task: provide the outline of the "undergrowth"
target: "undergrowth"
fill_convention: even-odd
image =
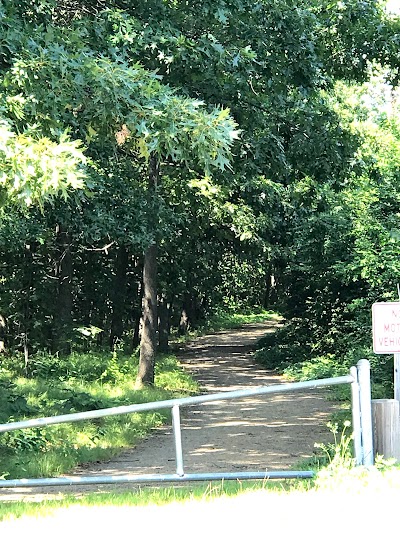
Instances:
[[[316,342],[314,338],[302,320],[293,318],[290,322],[260,340],[255,355],[256,360],[268,369],[276,371],[283,375],[286,379],[296,381],[303,381],[347,375],[351,367],[357,364],[360,359],[368,359],[371,365],[371,382],[372,394],[374,398],[393,397],[393,356],[374,355],[369,344],[369,339],[347,339],[347,342],[341,342],[333,343],[330,350],[325,349],[328,342]],[[337,399],[345,399],[350,397],[350,391],[348,386],[346,395],[343,388],[337,388]]]
[[[113,352],[106,351],[76,352],[67,357],[41,352],[31,355],[27,369],[20,354],[2,356],[0,367],[0,423],[86,411],[140,403],[152,402],[179,396],[188,396],[198,391],[198,386],[182,369],[174,355],[159,355],[156,365],[155,387],[135,390],[138,361],[137,353],[128,357],[122,348]],[[115,416],[71,424],[60,424],[44,427],[21,430],[0,434],[0,478],[51,477],[70,471],[79,464],[107,460],[125,448],[132,446],[152,429],[168,421],[171,410]],[[220,313],[209,320],[198,330],[190,335],[236,327],[251,322],[257,322],[278,318],[273,312],[256,311],[232,314]]]
[[[156,365],[156,380],[155,387],[135,391],[135,382],[138,362],[136,357],[128,357],[120,353],[99,352],[95,353],[74,353],[67,358],[40,352],[31,358],[27,375],[19,358],[10,356],[3,358],[0,373],[0,423],[23,419],[58,415],[162,400],[177,396],[186,396],[197,392],[197,385],[182,369],[173,355],[160,356]],[[0,435],[0,474],[7,478],[54,476],[70,470],[79,464],[108,459],[123,449],[131,446],[153,428],[166,422],[170,415],[169,411],[155,411],[103,418],[71,424],[60,424],[44,427],[7,432]]]

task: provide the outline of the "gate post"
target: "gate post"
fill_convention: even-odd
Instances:
[[[372,418],[371,393],[370,374],[370,364],[368,360],[362,359],[357,363],[359,390],[360,388],[360,408],[361,430],[361,437],[363,453],[363,460],[362,464],[365,466],[373,466],[374,462],[373,443]]]
[[[175,404],[172,408],[172,415],[173,431],[175,447],[176,461],[176,472],[178,476],[184,476],[183,458],[182,443],[181,435],[180,412],[179,404]]]
[[[353,378],[353,381],[351,385],[351,393],[352,415],[353,436],[354,444],[354,452],[356,465],[359,466],[363,464],[363,452],[362,443],[361,424],[360,401],[360,389],[358,379],[358,374],[357,369],[354,365],[350,370],[350,374]]]

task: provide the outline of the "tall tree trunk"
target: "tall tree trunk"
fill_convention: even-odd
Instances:
[[[157,305],[157,243],[154,243],[149,246],[144,255],[143,282],[142,333],[140,347],[140,353],[138,373],[136,383],[137,387],[154,384],[154,371],[157,346],[157,330],[158,326]],[[156,156],[150,158],[149,170],[148,191],[150,200],[148,205],[154,204],[159,173],[159,165]],[[155,234],[155,225],[156,217],[153,213],[153,216],[149,216],[149,226],[150,234]]]
[[[7,325],[7,321],[5,316],[1,314],[0,315],[0,353],[5,352],[6,350],[6,341]]]
[[[192,325],[194,324],[196,317],[195,305],[194,298],[195,298],[190,292],[185,292],[183,296],[182,308],[178,330],[179,334],[183,335],[187,333]]]
[[[35,247],[35,243],[33,242],[25,245],[24,258],[25,265],[24,272],[25,270],[24,279],[24,300],[23,323],[23,327],[24,331],[23,336],[23,344],[25,368],[25,373],[27,372],[29,359],[29,341],[31,326],[31,310],[30,306],[31,302],[31,294],[33,286],[34,259],[33,254]]]
[[[132,346],[132,350],[134,350],[139,346],[140,342],[140,333],[142,318],[143,287],[143,256],[138,256],[140,257],[135,257],[134,264],[134,270],[137,275],[137,280],[133,286],[137,288],[134,292],[131,304],[132,314],[133,329]]]
[[[142,319],[142,313],[141,304],[143,301],[144,294],[143,293],[143,282],[139,282],[137,291],[138,297],[140,303],[134,306],[133,311],[133,323],[134,325],[132,343],[132,349],[136,349],[140,342],[140,334]],[[142,274],[143,272],[143,266],[142,268]]]
[[[71,352],[72,330],[72,309],[73,305],[72,290],[72,259],[70,246],[71,242],[70,236],[67,231],[59,224],[56,229],[60,257],[56,265],[56,275],[58,278],[58,289],[56,306],[55,311],[55,344],[54,348],[62,355],[69,355]]]
[[[152,244],[146,251],[144,256],[143,285],[144,294],[143,299],[142,322],[142,332],[141,337],[139,367],[136,385],[140,387],[144,385],[154,385],[154,373],[155,359],[157,347],[157,290],[156,286],[157,282],[157,244]]]
[[[275,280],[271,263],[270,263],[266,269],[265,280],[265,287],[264,292],[263,305],[264,309],[269,309],[270,305],[274,302]]]
[[[112,312],[110,336],[110,346],[113,348],[117,340],[121,339],[124,332],[124,314],[126,301],[127,285],[127,272],[129,261],[129,253],[125,246],[120,246],[117,252],[114,283],[111,297],[112,303]]]
[[[160,297],[158,308],[159,328],[159,337],[158,344],[160,352],[168,353],[169,347],[170,319],[170,311],[166,297],[164,295]]]

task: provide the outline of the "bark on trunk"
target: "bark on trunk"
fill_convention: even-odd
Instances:
[[[134,326],[132,342],[132,350],[134,350],[138,347],[140,343],[140,339],[142,319],[142,310],[139,303],[138,308],[133,310],[133,316]],[[139,290],[140,302],[143,302],[143,285],[141,282]]]
[[[34,262],[33,252],[35,248],[35,244],[33,242],[25,245],[24,258],[25,263],[24,288],[24,298],[23,327],[24,331],[23,336],[23,345],[25,368],[25,373],[27,372],[29,357],[29,340],[31,328],[31,310],[30,306],[31,302],[31,293],[33,286]]]
[[[275,280],[273,275],[273,271],[270,265],[266,270],[265,281],[265,288],[264,292],[263,305],[264,309],[269,309],[270,305],[272,301],[274,288],[275,288]]]
[[[127,289],[127,272],[129,261],[129,255],[128,251],[124,246],[120,246],[117,252],[115,274],[113,289],[111,298],[112,302],[112,312],[110,336],[110,345],[112,349],[116,342],[122,338],[124,331],[124,313],[126,301]]]
[[[0,353],[5,352],[6,350],[6,341],[7,325],[7,321],[4,315],[0,314]]]
[[[141,256],[135,259],[135,272],[137,272],[139,278],[135,285],[136,289],[136,293],[133,298],[132,303],[133,332],[132,345],[132,350],[135,350],[139,346],[140,342],[140,334],[142,318],[143,287],[143,257]]]
[[[159,303],[158,309],[159,321],[159,350],[164,353],[168,352],[169,348],[170,319],[170,314],[169,307],[167,301],[165,297],[161,297]]]
[[[143,282],[144,297],[143,298],[142,325],[142,333],[141,337],[139,366],[137,380],[137,386],[150,385],[154,385],[154,374],[155,358],[157,346],[157,290],[156,286],[157,276],[157,245],[153,244],[146,251],[144,257]]]
[[[152,243],[144,254],[143,283],[142,335],[141,336],[139,365],[136,383],[137,387],[154,384],[154,371],[157,346],[157,330],[158,326],[157,305],[157,243]],[[155,197],[159,172],[159,166],[156,156],[150,157],[149,171],[148,190],[150,203]],[[149,218],[149,229],[151,234],[155,235],[156,217],[153,216]]]
[[[56,230],[60,256],[56,266],[56,274],[58,278],[58,290],[56,307],[55,312],[55,350],[62,355],[69,355],[71,352],[72,330],[72,309],[73,305],[72,290],[72,259],[70,247],[71,243],[70,235],[60,224]]]
[[[196,317],[196,308],[194,298],[196,298],[188,292],[184,294],[180,319],[178,330],[179,334],[183,335],[187,333],[192,325],[195,323]]]

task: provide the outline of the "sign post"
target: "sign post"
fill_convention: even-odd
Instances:
[[[400,302],[378,302],[373,304],[372,309],[373,341],[373,351],[377,354],[394,354],[394,399],[400,401]]]
[[[372,307],[373,343],[373,351],[378,354],[394,354],[394,399],[372,400],[372,409],[374,444],[375,452],[387,459],[394,457],[397,461],[400,461],[400,421],[399,416],[400,386],[400,302],[376,302]]]

